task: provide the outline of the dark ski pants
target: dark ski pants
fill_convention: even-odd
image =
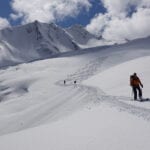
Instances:
[[[138,90],[138,95],[141,100],[142,96],[142,91],[140,87],[141,86],[135,86],[137,87],[133,87],[134,99],[135,100],[137,100],[137,92]]]

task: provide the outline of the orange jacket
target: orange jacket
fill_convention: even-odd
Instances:
[[[137,76],[131,76],[130,79],[130,85],[134,87],[135,86],[141,86],[139,85],[143,86],[140,80]]]

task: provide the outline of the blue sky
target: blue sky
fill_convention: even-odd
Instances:
[[[90,21],[96,14],[101,13],[105,13],[106,11],[107,10],[103,7],[102,3],[98,2],[97,0],[95,1],[93,0],[92,2],[91,0],[92,6],[89,10],[88,12],[83,10],[82,11],[77,17],[73,18],[70,17],[61,22],[57,23],[60,25],[66,27],[70,26],[74,24],[80,24],[84,26],[85,26],[90,23]]]
[[[75,24],[83,24],[81,25],[85,26],[90,23],[90,21],[96,14],[100,13],[104,13],[106,10],[103,6],[101,2],[100,4],[100,1],[95,0],[91,0],[92,7],[90,7],[89,11],[85,11],[85,9],[82,10],[76,17],[72,17],[68,16],[69,17],[64,18],[64,20],[60,21],[56,21],[57,24],[63,27],[67,27],[72,25]],[[14,12],[11,7],[11,0],[1,0],[0,3],[0,17],[7,18],[12,26],[17,25],[21,23],[21,19],[15,20],[14,20],[10,18],[10,14]]]
[[[8,18],[10,13],[11,13],[11,10],[12,12],[9,2],[10,4],[10,0],[1,0],[0,3],[0,16],[3,17],[4,17]]]

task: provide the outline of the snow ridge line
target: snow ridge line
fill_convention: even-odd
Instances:
[[[129,104],[125,102],[122,101],[124,100],[129,101],[130,99],[129,97],[121,96],[116,96],[108,95],[101,89],[96,87],[84,85],[83,86],[82,81],[83,81],[94,75],[98,72],[102,71],[101,68],[101,66],[103,62],[107,57],[100,57],[90,62],[84,66],[82,67],[74,73],[67,76],[67,78],[65,79],[67,82],[67,86],[75,86],[75,85],[72,84],[75,79],[78,82],[76,86],[76,87],[81,88],[79,89],[83,90],[87,89],[87,95],[91,103],[98,104],[101,102],[102,102],[109,104],[111,107],[115,107],[119,110],[117,111],[125,111],[132,114],[138,116],[136,117],[141,117],[145,120],[150,121],[150,109],[140,107]],[[56,85],[63,86],[64,86],[63,81],[64,80],[61,80],[56,82]]]

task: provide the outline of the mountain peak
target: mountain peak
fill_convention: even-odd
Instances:
[[[15,27],[12,27],[10,31],[10,29],[5,29],[0,31],[0,46],[1,50],[0,57],[0,66],[12,65],[12,64],[16,63],[32,61],[36,59],[43,59],[49,57],[50,57],[55,54],[65,52],[72,51],[80,49],[80,48],[77,43],[75,43],[73,39],[69,35],[69,34],[65,32],[62,28],[53,23],[47,24],[48,23],[43,23],[36,20],[36,21],[33,22],[28,24]],[[4,62],[5,59],[5,64]]]

